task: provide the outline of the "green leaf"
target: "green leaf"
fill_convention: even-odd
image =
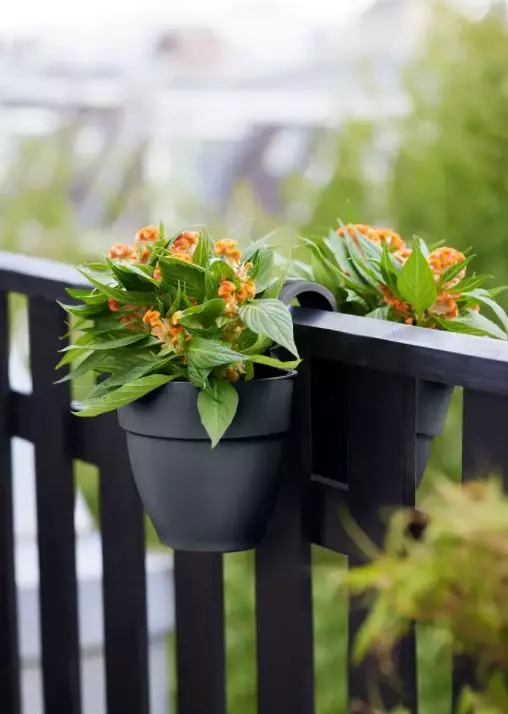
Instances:
[[[443,273],[439,281],[439,287],[445,285],[457,277],[462,271],[466,269],[469,264],[474,258],[476,256],[469,256],[466,260],[451,266]]]
[[[455,286],[453,289],[454,294],[458,293],[467,292],[479,288],[487,282],[494,276],[490,275],[473,275],[472,277],[466,278]]]
[[[249,244],[249,246],[244,250],[242,256],[242,262],[253,262],[253,257],[256,252],[262,248],[265,248],[268,241],[277,232],[277,228],[269,233],[255,241]]]
[[[162,285],[163,289],[177,289],[179,282],[185,285],[185,293],[190,296],[202,298],[204,292],[205,282],[205,270],[200,266],[193,263],[189,263],[177,258],[160,258],[159,265],[162,276]]]
[[[143,377],[126,384],[115,390],[95,400],[91,400],[81,403],[78,411],[74,412],[77,416],[84,417],[93,417],[104,413],[113,411],[121,407],[136,401],[150,392],[175,379],[177,375],[163,375],[157,374]]]
[[[232,267],[225,261],[219,258],[211,262],[206,272],[205,281],[205,295],[208,300],[217,296],[217,292],[219,288],[220,284],[223,279],[228,280],[237,284],[238,280]]]
[[[193,363],[190,363],[187,368],[187,375],[190,382],[196,386],[201,389],[205,389],[208,384],[208,378],[211,370],[210,368],[204,369],[196,368]]]
[[[401,271],[400,266],[396,267],[394,260],[388,249],[386,242],[383,242],[382,253],[380,261],[380,268],[382,277],[385,283],[390,289],[393,292],[397,290],[397,284],[398,276]]]
[[[289,277],[300,278],[312,281],[316,280],[314,273],[311,266],[301,261],[296,260],[291,262],[291,267],[289,273]]]
[[[187,355],[189,366],[192,364],[195,369],[210,369],[217,366],[226,365],[245,360],[245,356],[232,350],[223,343],[217,340],[212,340],[194,336],[188,347]]]
[[[434,279],[433,274],[422,252],[419,238],[414,243],[412,252],[399,274],[397,282],[397,293],[412,306],[418,316],[422,316],[425,311],[434,304],[438,295],[438,291]]]
[[[258,364],[260,364],[272,367],[276,369],[285,370],[293,370],[297,368],[301,363],[301,359],[294,360],[288,361],[282,361],[276,358],[265,355],[255,354],[257,355],[250,355],[248,358],[249,361]]]
[[[101,303],[93,305],[67,305],[59,301],[56,301],[64,311],[71,315],[75,317],[82,318],[88,318],[103,312],[105,311],[105,303]]]
[[[158,281],[154,280],[152,276],[147,271],[147,267],[129,263],[116,262],[108,259],[108,263],[112,272],[115,276],[120,284],[127,290],[141,291],[148,290],[153,291],[154,286],[158,286]]]
[[[278,300],[270,299],[263,299],[250,302],[240,307],[239,312],[240,319],[244,322],[246,326],[256,334],[265,336],[286,349],[298,358],[299,356],[294,340],[293,333],[293,325],[290,312],[287,306]]]
[[[72,297],[77,300],[83,302],[88,305],[105,305],[107,302],[107,296],[95,290],[91,291],[88,289],[66,288],[66,292]]]
[[[508,332],[508,316],[503,308],[491,297],[487,291],[478,289],[463,294],[464,297],[472,297],[476,302],[484,305],[491,309],[503,327],[506,332]]]
[[[106,284],[99,281],[86,272],[85,270],[78,268],[85,278],[101,292],[109,298],[111,298],[123,304],[128,304],[148,306],[154,302],[154,297],[148,292],[129,291]]]
[[[216,446],[233,421],[237,410],[239,398],[236,390],[230,382],[219,380],[213,380],[208,390],[200,392],[198,396],[198,409],[202,423],[211,440],[212,448]]]
[[[74,343],[65,348],[61,352],[65,351],[65,355],[58,363],[54,369],[58,369],[78,358],[82,358],[84,349],[90,350],[89,344],[95,339],[92,333],[84,333],[74,341]]]
[[[145,333],[134,333],[119,338],[115,336],[105,340],[103,335],[100,341],[93,337],[84,344],[78,344],[78,341],[73,345],[64,348],[61,352],[77,350],[108,350],[115,349],[140,342],[141,341],[150,339],[150,344],[157,344],[159,341]]]
[[[262,247],[255,252],[251,259],[253,266],[250,276],[255,282],[256,288],[256,293],[261,293],[269,286],[273,279],[274,263],[274,257],[272,249],[267,247]]]
[[[200,305],[189,308],[183,311],[179,319],[179,323],[185,327],[194,328],[202,327],[207,328],[214,324],[216,318],[223,313],[225,306],[225,301],[221,298],[215,298],[205,302]]]
[[[202,229],[200,232],[200,236],[199,241],[193,253],[193,259],[194,263],[202,267],[206,267],[213,252],[213,241],[206,230]]]
[[[434,318],[437,323],[444,330],[483,337],[489,337],[503,340],[507,340],[507,335],[493,322],[487,318],[476,312],[469,312],[467,315],[455,318],[451,320],[445,320],[438,318]]]
[[[167,367],[176,357],[176,355],[172,355],[163,359],[159,359],[153,356],[148,355],[143,359],[138,359],[137,364],[126,370],[117,370],[118,373],[99,383],[93,388],[86,401],[94,401],[104,396],[112,390],[152,373],[159,373]]]
[[[390,309],[388,305],[379,307],[365,315],[365,316],[370,318],[384,320],[388,320]]]

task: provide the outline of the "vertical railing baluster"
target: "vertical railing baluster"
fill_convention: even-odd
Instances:
[[[349,489],[347,502],[351,518],[376,546],[382,545],[385,527],[381,509],[404,506],[415,506],[415,489],[416,382],[412,379],[356,368],[348,368],[347,408],[349,419],[346,457]],[[417,713],[416,647],[414,631],[402,641],[393,656],[393,669],[389,676],[382,676],[378,660],[370,658],[360,665],[355,664],[352,657],[353,642],[367,614],[361,602],[353,596],[350,601],[349,627],[350,637],[349,702],[357,701],[381,704],[388,710],[397,706],[406,706],[412,714]],[[361,544],[358,544],[358,554],[350,559],[350,567],[366,562],[370,554],[361,553]]]
[[[464,483],[493,475],[501,476],[506,491],[508,489],[508,440],[506,434],[506,425],[508,421],[508,400],[506,396],[468,390],[464,390],[464,400],[462,454]],[[453,691],[454,710],[457,710],[461,691],[467,686],[476,686],[476,665],[472,659],[465,657],[457,657],[454,664]]]
[[[223,577],[223,559],[221,555],[210,553],[196,553],[177,551],[174,556],[176,621],[177,696],[178,706],[178,714],[226,714],[225,664],[225,635]]]
[[[258,669],[258,714],[278,714],[284,712],[295,714],[312,714],[314,710],[313,636],[312,609],[309,497],[311,464],[310,366],[305,363],[295,381],[294,392],[292,426],[286,442],[281,473],[281,490],[278,503],[266,537],[256,554],[257,665]]]
[[[108,414],[100,418],[100,459],[98,464],[100,471],[100,517],[103,558],[103,584],[107,714],[149,714],[147,610],[145,559],[145,532],[142,506],[131,474],[125,438],[118,425],[116,414]]]
[[[29,304],[30,363],[33,383],[32,404],[37,426],[34,442],[35,450],[37,515],[38,531],[42,659],[44,704],[47,714],[58,712],[77,714],[81,711],[80,688],[80,667],[74,523],[74,493],[73,466],[70,454],[68,429],[70,408],[70,391],[67,383],[55,385],[55,365],[57,361],[57,350],[66,344],[60,340],[66,329],[65,316],[60,307],[41,298],[31,298]]]
[[[20,714],[20,695],[16,592],[15,567],[15,545],[13,515],[12,471],[9,414],[10,393],[8,367],[9,355],[9,307],[6,293],[0,292],[0,712]]]

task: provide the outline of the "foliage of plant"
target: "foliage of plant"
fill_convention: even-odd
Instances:
[[[461,696],[460,714],[504,714],[508,709],[508,682],[506,675],[508,664],[508,499],[496,479],[480,482],[473,482],[463,487],[444,481],[438,483],[422,505],[422,513],[403,509],[392,518],[385,550],[377,555],[370,564],[353,569],[342,577],[353,593],[366,596],[371,611],[356,640],[355,655],[358,662],[370,652],[376,653],[389,673],[390,655],[395,645],[410,629],[413,621],[432,628],[432,638],[437,649],[450,650],[470,656],[478,663],[478,691],[465,690]]]
[[[74,363],[74,369],[62,379],[75,379],[90,372],[107,377],[94,387],[78,411],[79,416],[95,416],[128,404],[173,380],[187,380],[198,388],[198,411],[214,447],[232,422],[238,406],[238,394],[234,382],[255,378],[255,364],[281,369],[292,369],[300,362],[293,338],[292,320],[287,306],[277,299],[284,277],[275,277],[273,253],[263,239],[250,245],[242,256],[235,241],[227,239],[213,242],[207,230],[183,231],[169,238],[162,227],[148,226],[137,232],[135,245],[114,244],[105,262],[86,263],[81,269],[91,288],[69,288],[67,293],[80,304],[61,305],[77,321],[74,327],[81,334],[66,348],[58,366]],[[283,362],[265,353],[274,345],[282,347],[294,356],[295,360]]]
[[[342,310],[374,318],[414,325],[506,340],[508,336],[508,317],[495,299],[500,290],[488,290],[483,287],[490,276],[473,274],[467,277],[467,269],[474,256],[467,257],[461,252],[449,247],[440,247],[430,250],[422,239],[414,238],[411,250],[398,234],[389,229],[349,224],[324,237],[302,239],[311,252],[312,262],[308,275],[331,290],[337,298]],[[487,308],[495,321],[481,314],[480,308]]]

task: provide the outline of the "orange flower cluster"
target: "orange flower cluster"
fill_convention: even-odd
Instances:
[[[237,241],[229,239],[225,239],[219,240],[215,243],[215,248],[214,248],[216,255],[224,255],[226,259],[229,264],[235,264],[239,262],[241,257],[241,254],[237,247]]]
[[[453,297],[447,292],[441,292],[433,306],[429,309],[429,313],[447,319],[452,319],[458,317],[459,313],[459,308],[457,303]]]
[[[145,312],[143,318],[143,322],[149,325],[151,334],[159,339],[162,343],[166,343],[169,338],[174,349],[178,351],[181,345],[181,337],[183,336],[187,342],[192,337],[187,334],[182,326],[177,323],[181,313],[180,311],[174,313],[170,320],[161,317],[159,310],[150,309]]]
[[[448,247],[442,247],[433,251],[428,258],[428,262],[434,275],[436,281],[438,281],[447,269],[466,260],[465,255],[456,249]],[[450,288],[456,285],[466,277],[466,269],[463,269],[458,276],[448,283],[446,287]]]
[[[358,241],[358,232],[372,242],[379,246],[385,243],[390,251],[402,262],[405,262],[411,254],[411,250],[406,245],[404,241],[399,234],[388,228],[376,228],[363,224],[348,224],[346,227],[349,236]],[[345,236],[344,228],[337,229],[337,234],[341,237]]]
[[[224,299],[226,303],[224,314],[231,317],[237,314],[239,305],[247,300],[255,297],[256,291],[255,283],[252,279],[248,278],[241,283],[241,287],[237,289],[236,285],[231,281],[226,279],[222,280],[221,284],[218,290],[218,296]]]
[[[192,262],[192,255],[199,242],[200,233],[196,231],[182,231],[176,238],[170,248],[170,252],[172,256],[188,262]]]

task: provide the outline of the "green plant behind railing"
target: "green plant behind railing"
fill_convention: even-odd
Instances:
[[[369,652],[377,653],[386,673],[390,673],[391,653],[395,645],[409,631],[413,620],[431,630],[436,651],[454,651],[474,658],[478,663],[478,691],[463,690],[459,712],[463,714],[505,714],[508,709],[508,681],[505,676],[508,666],[508,499],[497,480],[474,482],[463,487],[440,481],[424,501],[422,514],[401,510],[392,520],[385,549],[369,564],[352,570],[342,578],[352,592],[365,596],[370,608],[369,616],[355,643],[355,659],[360,662]]]

